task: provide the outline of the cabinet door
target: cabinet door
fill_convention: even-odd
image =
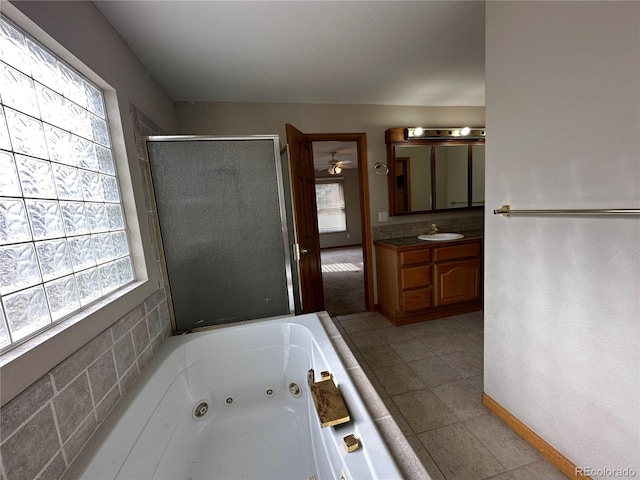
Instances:
[[[435,306],[475,300],[480,298],[480,259],[475,259],[446,262],[435,265]]]

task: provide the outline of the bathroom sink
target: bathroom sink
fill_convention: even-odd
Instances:
[[[435,234],[423,234],[418,236],[418,239],[422,240],[435,241],[443,241],[459,239],[464,237],[464,235],[459,233],[437,233]]]

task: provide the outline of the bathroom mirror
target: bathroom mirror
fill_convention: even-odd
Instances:
[[[389,215],[403,215],[477,208],[482,208],[484,204],[484,138],[449,136],[454,130],[430,131],[439,133],[432,138],[407,138],[407,129],[395,128],[386,131],[387,157],[388,165]],[[484,135],[484,130],[477,129],[473,131]]]

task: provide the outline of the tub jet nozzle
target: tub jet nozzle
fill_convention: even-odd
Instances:
[[[297,398],[301,396],[301,389],[297,383],[293,382],[292,381],[289,385],[289,390],[292,395]]]
[[[194,418],[201,418],[207,414],[209,407],[208,403],[204,402],[199,402],[195,407],[193,411],[193,414]]]

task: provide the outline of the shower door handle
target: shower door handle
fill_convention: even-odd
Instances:
[[[307,249],[300,246],[300,244],[296,243],[294,244],[293,245],[293,250],[294,260],[296,261],[300,261],[301,257],[301,255],[304,255],[308,253]]]

